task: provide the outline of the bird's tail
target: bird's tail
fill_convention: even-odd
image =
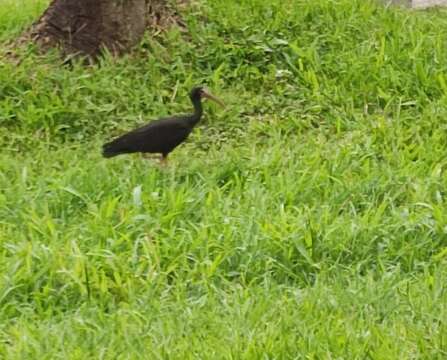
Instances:
[[[102,149],[102,153],[103,157],[108,158],[109,158],[122,154],[129,153],[133,152],[131,150],[119,141],[121,139],[117,139],[115,140],[110,142],[103,145]]]

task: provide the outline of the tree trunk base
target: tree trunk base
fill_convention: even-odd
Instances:
[[[115,55],[119,55],[129,51],[134,46],[138,44],[147,28],[154,28],[158,30],[176,24],[183,26],[180,16],[174,7],[169,5],[167,0],[53,0],[39,20],[32,25],[30,29],[19,38],[17,43],[24,43],[30,40],[37,44],[40,49],[44,51],[55,47],[60,49],[64,57],[83,56],[95,60],[105,49]],[[182,6],[187,1],[183,0],[179,2]]]

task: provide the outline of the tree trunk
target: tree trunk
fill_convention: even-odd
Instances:
[[[62,49],[65,55],[86,55],[95,59],[105,48],[115,54],[124,53],[139,42],[147,26],[148,22],[159,19],[163,12],[167,13],[167,0],[53,0],[42,16],[32,27],[29,33],[34,41],[44,50],[56,46]]]

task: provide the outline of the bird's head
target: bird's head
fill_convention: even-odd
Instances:
[[[192,89],[190,93],[190,97],[193,102],[205,98],[209,99],[224,107],[224,103],[218,98],[211,94],[205,87],[200,86]]]

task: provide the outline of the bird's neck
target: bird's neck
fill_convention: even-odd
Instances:
[[[201,100],[202,99],[193,99],[192,101],[194,108],[194,112],[191,118],[191,121],[194,125],[199,122],[200,119],[202,115],[203,111]]]

